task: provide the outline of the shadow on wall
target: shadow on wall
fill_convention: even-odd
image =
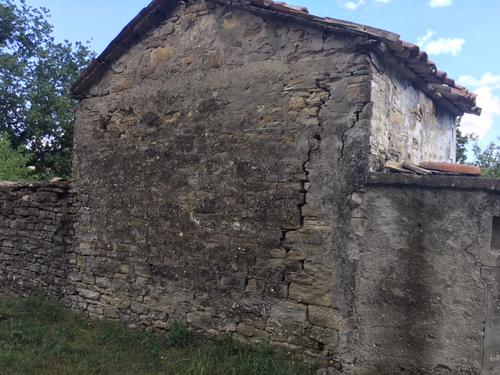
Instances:
[[[414,214],[411,221],[397,221],[396,226],[397,233],[407,234],[406,243],[399,248],[386,250],[395,252],[389,256],[392,261],[387,273],[381,280],[378,288],[379,294],[376,298],[381,303],[387,325],[395,328],[393,337],[383,337],[380,341],[386,341],[385,349],[389,348],[390,352],[386,354],[386,358],[398,358],[413,368],[400,368],[401,373],[410,372],[416,369],[424,369],[427,364],[432,363],[433,352],[432,339],[435,334],[438,312],[432,302],[437,297],[428,283],[435,278],[433,266],[429,264],[427,252],[434,250],[427,247],[426,233],[430,233],[429,228],[432,224],[422,202],[410,198],[399,202],[401,212],[410,212]],[[388,368],[387,360],[383,360],[378,366],[381,371]],[[435,221],[440,219],[434,215]]]

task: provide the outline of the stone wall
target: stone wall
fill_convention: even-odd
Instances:
[[[88,312],[92,316],[123,320],[133,326],[165,328],[174,321],[187,321],[191,327],[211,333],[230,333],[249,340],[266,337],[274,344],[315,354],[338,356],[346,351],[352,318],[353,262],[346,244],[351,235],[346,198],[363,181],[367,170],[370,115],[370,61],[362,51],[363,41],[269,17],[264,18],[233,8],[201,2],[179,9],[116,62],[79,106],[75,131],[75,186],[82,207],[77,230],[77,263],[70,273],[78,293],[69,297],[74,309]]]
[[[62,297],[67,291],[67,273],[75,213],[72,203],[73,195],[67,182],[20,184],[1,182],[0,190],[0,293],[14,293],[18,295],[24,295],[36,293],[49,293]]]
[[[374,104],[373,111],[371,137],[371,170],[381,170],[385,161],[389,160],[400,161],[410,160],[417,164],[423,161],[431,161],[456,162],[456,117],[446,109],[439,106],[424,93],[382,61],[372,54],[373,67],[372,100]]]
[[[356,354],[356,369],[388,374],[398,373],[409,374],[421,373],[438,374],[497,374],[500,367],[500,287],[500,247],[494,239],[499,238],[498,218],[500,214],[500,182],[496,180],[446,177],[421,177],[390,175],[375,175],[365,191],[354,195],[354,200],[359,203],[352,213],[358,227],[360,253],[356,291],[357,326],[355,333],[357,343],[352,349]]]
[[[0,266],[2,288],[26,293],[43,288],[60,296],[70,308],[97,318],[120,320],[132,327],[164,329],[179,321],[207,334],[229,334],[248,341],[266,339],[274,345],[333,361],[347,373],[470,374],[492,374],[498,363],[498,316],[500,224],[497,182],[479,179],[422,178],[367,175],[387,158],[447,160],[452,157],[453,118],[391,72],[386,77],[375,70],[378,61],[366,51],[367,41],[291,23],[271,15],[262,16],[210,2],[180,3],[179,7],[111,66],[103,78],[79,104],[75,129],[74,194],[65,184],[5,185],[0,202],[4,201]]]
[[[75,197],[67,183],[1,184],[0,189],[0,293],[28,294],[49,292],[58,296],[77,311],[84,311],[92,316],[123,320],[134,326],[165,328],[173,321],[186,320],[193,328],[214,334],[225,332],[247,339],[268,338],[275,345],[313,355],[328,355],[341,363],[345,373],[360,374],[471,374],[494,375],[498,372],[500,351],[500,180],[437,176],[425,177],[375,174],[369,176],[367,185],[350,194],[345,206],[349,208],[350,223],[342,230],[339,223],[333,222],[340,237],[348,229],[351,235],[342,242],[353,265],[346,268],[346,260],[329,259],[321,248],[331,230],[319,220],[321,207],[313,211],[314,199],[302,206],[303,226],[294,230],[288,230],[280,242],[262,255],[254,251],[242,288],[238,289],[237,251],[229,261],[231,270],[221,270],[220,279],[212,284],[197,285],[199,267],[176,269],[176,264],[164,263],[162,270],[174,269],[178,274],[157,273],[155,259],[145,252],[142,259],[120,254],[123,245],[103,248],[100,253],[83,245],[97,240],[82,229],[90,224],[89,198],[82,195],[78,202],[87,204],[80,211],[79,233],[74,237]],[[350,294],[336,282],[350,275],[346,271],[351,272]],[[235,276],[235,281],[225,294],[221,281]],[[331,254],[341,254],[333,241],[328,244]],[[212,254],[204,260],[211,263],[220,256]],[[287,294],[275,289],[284,284]],[[310,180],[302,185],[303,192],[309,187]],[[302,267],[286,268],[300,263]]]

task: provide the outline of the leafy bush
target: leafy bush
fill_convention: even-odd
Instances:
[[[5,181],[22,181],[27,180],[32,176],[27,165],[30,159],[30,155],[24,152],[19,149],[15,150],[12,146],[10,141],[5,134],[0,134],[0,180]]]
[[[481,147],[479,143],[479,137],[474,134],[462,134],[458,128],[457,133],[457,162],[472,164],[480,167],[482,171],[482,176],[500,178],[500,143],[496,142],[492,142],[484,148]],[[473,155],[473,161],[468,160],[468,151],[471,150]]]
[[[189,330],[185,324],[180,323],[176,322],[169,330],[168,335],[169,341],[172,347],[177,348],[186,348],[192,345],[194,341],[194,336]]]
[[[477,141],[475,141],[473,148],[474,155],[475,159],[474,164],[481,167],[483,176],[492,177],[500,177],[500,144],[491,143],[483,149],[480,147]]]

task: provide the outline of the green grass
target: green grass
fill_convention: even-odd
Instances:
[[[308,369],[270,350],[266,345],[250,346],[238,343],[228,338],[218,342],[209,342],[196,337],[184,325],[176,324],[166,335],[157,335],[150,333],[131,331],[119,324],[90,321],[69,312],[55,302],[40,298],[30,298],[21,300],[0,300],[0,375],[147,375],[151,374],[174,375],[305,375],[313,373],[312,369]]]

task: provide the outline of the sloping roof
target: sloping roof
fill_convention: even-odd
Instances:
[[[456,84],[454,80],[448,77],[446,73],[438,70],[433,62],[428,59],[428,55],[416,45],[401,40],[398,34],[367,26],[326,17],[322,18],[309,14],[307,8],[294,6],[270,0],[210,0],[215,2],[249,10],[257,14],[272,15],[289,20],[291,22],[301,23],[344,34],[365,37],[373,41],[373,48],[383,55],[387,61],[433,99],[457,115],[465,113],[481,115],[481,109],[476,106],[476,95],[465,88]],[[154,0],[139,13],[119,34],[110,44],[81,74],[72,87],[72,93],[75,98],[83,98],[87,90],[100,79],[112,63],[124,54],[128,49],[142,38],[145,33],[157,25],[177,6],[179,0]]]

